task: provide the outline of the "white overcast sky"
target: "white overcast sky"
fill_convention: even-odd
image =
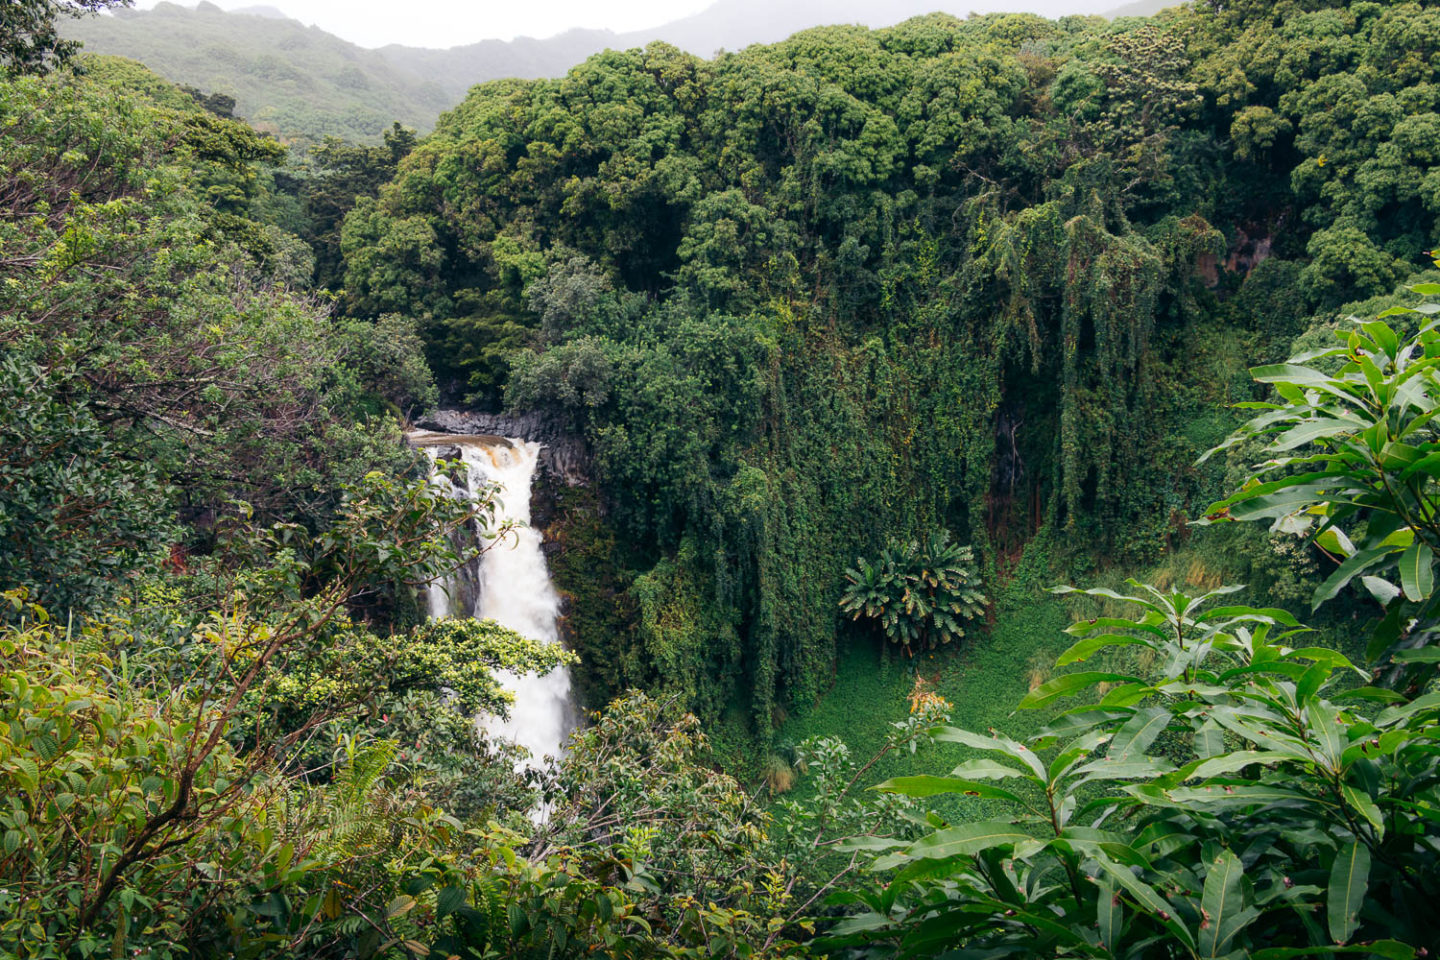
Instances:
[[[699,12],[714,0],[620,0],[614,3],[591,0],[455,0],[210,0],[226,10],[262,5],[276,7],[292,18],[323,29],[361,46],[376,47],[391,43],[443,48],[485,39],[511,39],[516,36],[547,37],[574,27],[608,28],[619,32],[650,27]],[[152,8],[160,0],[137,0],[135,7]],[[197,0],[177,0],[182,6],[194,6]]]

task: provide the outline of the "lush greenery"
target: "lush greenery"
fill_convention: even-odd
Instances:
[[[630,957],[960,956],[1165,957],[1419,956],[1436,942],[1439,691],[1435,687],[1440,282],[1418,270],[1439,239],[1440,12],[1415,4],[1293,2],[1200,5],[1147,19],[928,16],[884,31],[832,27],[704,62],[663,45],[594,57],[562,79],[485,84],[421,140],[391,117],[370,144],[321,139],[303,157],[234,118],[224,92],[179,89],[129,62],[97,58],[76,74],[50,28],[65,6],[33,4],[1,33],[0,112],[0,954],[9,956]],[[399,432],[442,399],[531,414],[582,447],[587,484],[541,492],[574,653],[472,619],[426,620],[419,587],[489,548],[496,504],[445,497]],[[500,675],[548,670],[571,664],[594,711],[558,765],[536,770],[476,721],[511,707]]]
[[[361,316],[416,315],[440,383],[474,402],[557,416],[590,442],[608,516],[591,535],[620,546],[594,595],[573,591],[583,618],[623,633],[610,647],[625,656],[581,667],[597,704],[633,685],[682,691],[710,723],[740,711],[763,744],[780,716],[810,708],[830,682],[843,629],[839,599],[853,559],[943,528],[974,547],[987,583],[1002,577],[1039,530],[1051,531],[1062,559],[1148,565],[1185,543],[1226,473],[1222,461],[1195,462],[1232,424],[1224,405],[1250,399],[1244,357],[1279,358],[1295,336],[1357,297],[1389,294],[1435,241],[1426,127],[1435,106],[1427,37],[1437,14],[1414,4],[1201,5],[1149,19],[928,16],[884,31],[829,27],[705,62],[663,45],[594,57],[560,80],[482,84],[401,164],[395,180],[348,215],[342,232],[345,308]],[[1235,540],[1234,574],[1260,583],[1292,575],[1262,535]]]
[[[994,731],[988,736],[943,726],[931,733],[997,756],[965,762],[946,775],[893,778],[879,787],[917,798],[955,792],[1004,800],[1024,812],[1013,820],[948,825],[883,857],[875,867],[898,870],[884,886],[859,895],[870,910],[837,926],[833,944],[890,941],[901,955],[937,955],[955,944],[1037,955],[1301,957],[1357,945],[1356,952],[1400,957],[1437,940],[1433,920],[1422,907],[1434,895],[1437,785],[1434,746],[1440,699],[1430,690],[1437,658],[1425,612],[1436,594],[1427,518],[1436,501],[1434,408],[1440,340],[1429,325],[1405,339],[1381,319],[1340,332],[1341,346],[1252,370],[1258,381],[1274,383],[1280,398],[1226,444],[1267,433],[1269,460],[1211,515],[1231,519],[1303,519],[1345,558],[1314,599],[1325,604],[1357,573],[1390,559],[1393,580],[1371,574],[1365,587],[1388,609],[1372,626],[1371,674],[1328,647],[1292,647],[1307,632],[1284,610],[1214,605],[1236,586],[1194,596],[1132,584],[1134,593],[1086,590],[1121,610],[1076,622],[1066,631],[1079,639],[1057,661],[1062,667],[1137,646],[1160,671],[1083,670],[1058,676],[1033,690],[1020,705],[1032,707],[1102,688],[1099,698],[1067,711],[1026,746]],[[1357,523],[1367,530],[1368,554],[1355,546],[1341,527]],[[1429,304],[1392,315],[1433,315]],[[1303,362],[1335,360],[1328,374]]]
[[[929,536],[924,542],[912,541],[903,544],[892,541],[874,563],[859,559],[855,567],[845,571],[846,584],[839,606],[855,620],[865,618],[877,621],[888,639],[899,644],[910,654],[912,645],[927,649],[965,637],[964,622],[982,613],[987,600],[979,590],[972,549],[951,543],[947,532]]]
[[[328,136],[361,143],[377,143],[393,122],[428,131],[441,111],[453,103],[456,95],[388,61],[380,52],[363,49],[298,21],[256,13],[226,13],[213,4],[203,2],[193,9],[167,2],[145,11],[126,11],[117,16],[76,20],[62,25],[63,36],[70,42],[83,43],[88,52],[135,59],[170,81],[233,97],[235,111],[257,128],[298,147],[316,145]]]

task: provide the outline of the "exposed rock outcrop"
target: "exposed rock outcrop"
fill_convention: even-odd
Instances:
[[[541,442],[546,446],[541,454],[540,467],[545,473],[567,486],[588,486],[592,476],[590,456],[583,440],[565,429],[556,419],[541,412],[533,412],[518,416],[485,413],[454,409],[441,409],[419,419],[416,425],[422,428],[457,434],[486,434]]]
[[[423,429],[467,436],[482,435],[516,438],[544,444],[531,487],[531,523],[538,529],[545,530],[562,521],[558,507],[562,487],[588,487],[593,477],[593,464],[585,441],[567,430],[555,418],[539,413],[511,416],[454,409],[441,409],[418,419],[415,425]],[[547,536],[542,548],[548,558],[560,549],[558,538]]]

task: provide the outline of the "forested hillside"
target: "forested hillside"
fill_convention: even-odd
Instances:
[[[886,31],[831,27],[707,62],[664,46],[596,56],[561,80],[484,84],[445,118],[375,202],[362,202],[344,226],[346,304],[360,316],[398,311],[421,317],[430,361],[443,383],[478,402],[560,413],[592,442],[609,509],[605,535],[627,605],[589,594],[594,578],[576,583],[583,644],[624,642],[626,655],[587,658],[601,697],[635,683],[677,692],[712,718],[738,696],[763,737],[780,709],[809,704],[825,689],[835,657],[842,571],[859,556],[942,527],[976,548],[999,577],[1037,534],[1106,563],[1147,564],[1184,539],[1223,478],[1220,467],[1192,465],[1230,426],[1225,403],[1248,398],[1240,358],[1281,359],[1315,313],[1389,290],[1423,263],[1436,223],[1428,188],[1433,111],[1431,56],[1412,44],[1435,15],[1415,5],[1173,12],[1157,22],[929,16]]]
[[[908,0],[903,4],[854,0],[841,4],[767,4],[753,0],[721,0],[697,14],[624,34],[602,29],[571,29],[541,38],[493,39],[436,49],[390,43],[375,50],[363,48],[314,26],[306,26],[273,6],[226,11],[206,1],[192,8],[164,1],[147,10],[117,9],[112,16],[82,18],[61,23],[63,35],[83,42],[90,52],[135,59],[169,80],[236,99],[237,113],[259,128],[301,147],[335,136],[374,144],[393,121],[427,132],[442,111],[460,102],[473,84],[496,79],[558,77],[588,57],[605,50],[642,47],[658,39],[705,58],[722,49],[738,50],[755,43],[775,41],[821,23],[893,24],[914,15],[944,9],[963,15],[966,5],[945,0]],[[1104,0],[1073,5],[1076,12],[1104,12]]]
[[[953,958],[1425,957],[1440,940],[1440,779],[1436,553],[1440,548],[1440,187],[1440,9],[1415,2],[1205,3],[1147,18],[928,15],[884,30],[834,26],[706,60],[664,44],[595,55],[560,78],[486,82],[421,137],[393,122],[370,144],[326,138],[303,154],[232,118],[214,91],[180,88],[128,60],[80,55],[54,22],[109,0],[18,0],[0,29],[0,957]],[[564,648],[435,602],[433,589],[519,542],[498,490],[443,452],[454,437],[404,433],[421,417],[539,433],[575,467],[551,477],[542,514],[550,569],[564,597]],[[518,703],[516,677],[572,670],[589,717],[548,764],[494,733]]]
[[[362,49],[323,31],[286,18],[240,12],[228,13],[207,2],[192,9],[164,2],[144,12],[121,9],[111,16],[82,18],[64,23],[64,35],[84,43],[88,52],[120,56],[139,61],[170,81],[234,98],[236,113],[257,128],[298,146],[317,144],[327,135],[357,142],[376,142],[394,122],[428,132],[438,114],[458,100],[453,90],[424,80],[376,52]]]

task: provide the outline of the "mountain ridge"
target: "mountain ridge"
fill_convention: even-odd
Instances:
[[[490,39],[443,49],[392,44],[372,50],[290,17],[274,5],[253,5],[229,11],[203,0],[194,9],[165,1],[148,10],[120,9],[112,14],[63,23],[65,36],[84,42],[88,51],[134,59],[174,82],[235,97],[237,114],[286,141],[303,145],[331,135],[362,142],[376,142],[393,121],[427,133],[442,111],[459,103],[474,84],[509,77],[527,79],[560,76],[585,59],[607,49],[628,49],[663,40],[700,57],[783,39],[799,31],[820,26],[855,23],[878,28],[936,11],[964,16],[973,5],[966,0],[898,0],[880,5],[870,0],[839,0],[822,6],[809,0],[783,5],[765,0],[719,0],[696,14],[632,32],[574,28],[546,38]],[[1143,0],[1103,13],[1077,10],[1077,15],[1142,15],[1172,4],[1164,0]],[[1026,0],[998,4],[1018,13]]]

